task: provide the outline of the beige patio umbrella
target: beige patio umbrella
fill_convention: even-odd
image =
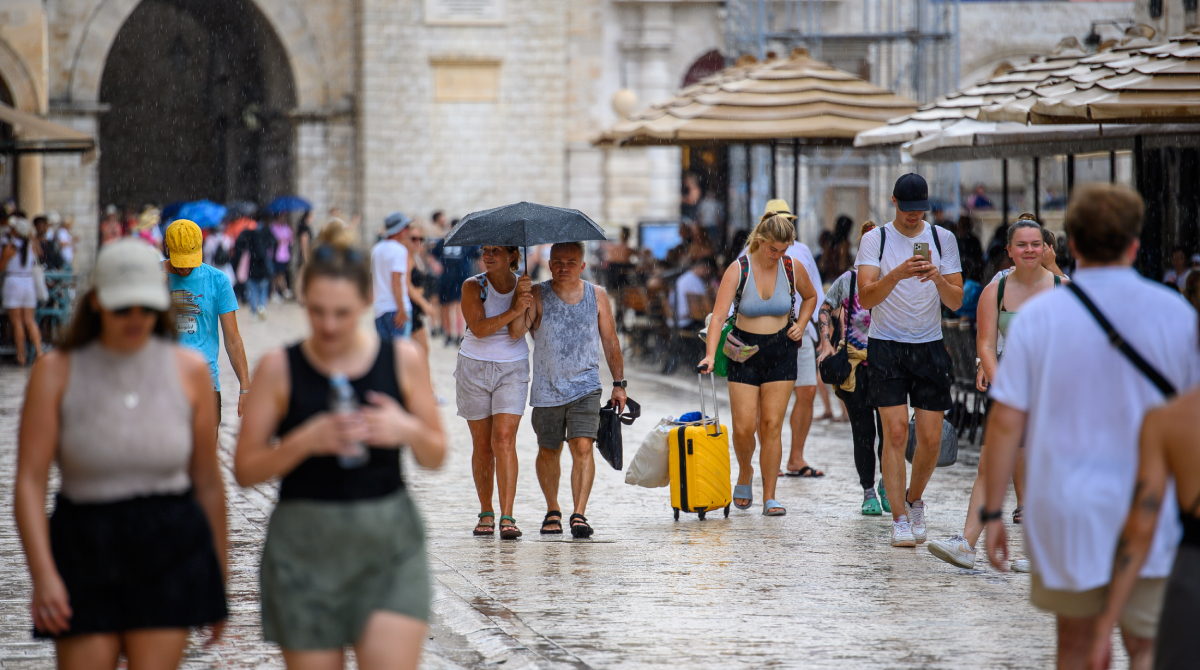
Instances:
[[[82,153],[86,163],[94,157],[96,143],[94,138],[89,135],[52,122],[36,115],[18,110],[0,101],[0,124],[10,125],[13,130],[13,139],[0,145],[0,153],[20,154],[25,153]]]
[[[613,146],[652,146],[710,142],[729,143],[759,143],[787,140],[808,144],[850,144],[859,132],[883,125],[889,119],[915,111],[918,103],[874,85],[854,75],[811,58],[805,49],[797,48],[787,57],[758,62],[746,57],[737,64],[684,89],[672,97],[613,125],[593,140],[593,144]]]
[[[981,110],[980,119],[985,120],[1040,124],[1120,123],[1135,124],[1192,124],[1200,120],[1200,32],[1193,32],[1154,46],[1143,40],[1124,48],[1100,53],[1080,60],[1077,67],[1033,88],[994,102]]]

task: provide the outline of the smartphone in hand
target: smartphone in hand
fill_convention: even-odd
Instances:
[[[914,256],[922,256],[926,262],[931,262],[931,255],[929,245],[928,243],[918,242],[914,244]]]

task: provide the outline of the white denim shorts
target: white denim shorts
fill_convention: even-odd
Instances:
[[[529,359],[507,362],[496,362],[476,360],[459,354],[455,370],[457,415],[469,421],[484,419],[496,414],[506,414],[523,415],[528,395],[529,373]]]
[[[807,336],[803,336],[801,340],[801,345],[798,349],[797,358],[797,376],[795,384],[796,387],[807,386],[815,386],[817,382],[815,347],[813,343]]]

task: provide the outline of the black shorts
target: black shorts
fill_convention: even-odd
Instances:
[[[946,411],[952,408],[951,390],[952,382],[950,358],[942,340],[924,343],[907,343],[871,338],[868,343],[868,359],[870,363],[870,404],[877,408],[910,405],[914,408],[931,411]]]
[[[88,633],[114,633],[138,629],[198,627],[225,619],[227,615],[224,585],[207,517],[191,492],[179,495],[157,495],[109,503],[76,504],[59,495],[49,526],[53,559],[66,587],[73,612],[69,630],[61,636]],[[36,631],[34,637],[62,637]]]
[[[747,345],[758,345],[760,350],[742,364],[729,360],[727,377],[729,382],[758,386],[766,383],[785,381],[794,382],[797,378],[797,351],[800,343],[787,337],[787,327],[774,334],[767,335],[747,333],[735,327],[730,332]]]

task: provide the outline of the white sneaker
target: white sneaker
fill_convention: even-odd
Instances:
[[[915,502],[917,503],[909,504],[906,500],[905,507],[909,520],[911,518],[911,525],[912,533],[917,543],[923,543],[927,540],[926,513],[927,509],[922,499]]]
[[[902,516],[893,521],[891,536],[891,546],[896,547],[915,547],[916,541],[912,532],[911,526],[906,516]]]
[[[928,548],[931,554],[940,559],[963,569],[973,569],[975,564],[976,552],[960,533],[945,540],[934,540],[929,543]]]
[[[1030,563],[1028,559],[1013,560],[1010,567],[1013,572],[1022,573],[1030,573]]]

